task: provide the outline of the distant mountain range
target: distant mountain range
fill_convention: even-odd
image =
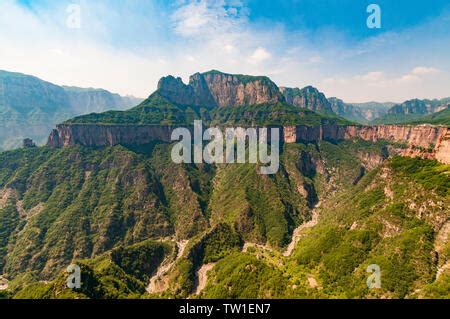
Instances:
[[[356,103],[350,104],[346,103],[342,100],[335,97],[332,97],[328,99],[331,104],[332,109],[334,113],[349,120],[357,122],[363,124],[367,124],[371,121],[375,119],[383,116],[387,113],[389,109],[396,104],[391,102],[382,103],[378,102]]]
[[[450,107],[447,108],[443,110],[432,114],[424,115],[418,117],[413,120],[409,121],[408,124],[426,124],[445,125],[450,126]]]
[[[428,118],[433,118],[426,116],[448,109],[450,106],[450,98],[439,99],[432,100],[426,99],[413,99],[394,106],[384,116],[374,120],[373,124],[399,124],[419,121],[426,122]],[[440,121],[438,123],[434,122],[434,124],[445,124]],[[441,116],[436,119],[442,119],[442,114]]]
[[[447,110],[450,108],[450,98],[438,99],[431,100],[427,99],[412,99],[399,104],[390,102],[382,103],[377,102],[357,103],[348,104],[342,100],[335,97],[332,97],[327,100],[330,102],[332,110],[335,114],[348,120],[364,124],[415,124],[420,123],[424,124],[447,125],[450,121]]]
[[[388,102],[347,103],[336,97],[328,98],[315,87],[295,88],[279,87],[266,76],[232,75],[213,70],[209,72],[193,74],[188,84],[184,84],[181,79],[170,76],[162,78],[158,85],[158,97],[172,101],[170,108],[161,103],[151,103],[160,106],[151,110],[152,118],[141,119],[145,122],[159,122],[166,119],[190,120],[190,115],[181,113],[194,111],[200,113],[199,105],[212,112],[206,120],[218,121],[229,120],[237,116],[236,110],[230,111],[227,106],[240,107],[245,114],[253,113],[253,117],[240,117],[239,121],[247,121],[249,125],[256,120],[266,122],[279,111],[270,109],[274,105],[290,105],[291,107],[282,106],[286,113],[285,120],[299,122],[302,118],[306,124],[316,120],[311,112],[306,119],[303,114],[298,119],[297,108],[305,109],[330,118],[338,116],[349,121],[364,124],[395,124],[433,121],[434,124],[447,124],[446,112],[434,117],[426,116],[447,109],[450,104],[450,98],[439,100],[410,100],[400,104]],[[127,96],[122,96],[100,89],[59,86],[29,75],[4,71],[0,71],[0,150],[15,148],[21,145],[25,138],[32,138],[36,144],[44,144],[48,134],[56,124],[81,115],[128,109],[141,103],[143,99]],[[97,122],[96,115],[92,114],[89,118]],[[261,109],[262,104],[267,105],[266,110]],[[252,109],[252,105],[259,105],[258,109]],[[131,114],[140,111],[137,107]],[[100,117],[110,116],[107,112]]]
[[[59,86],[29,75],[4,71],[0,71],[0,149],[9,149],[19,146],[24,138],[32,138],[36,143],[41,144],[45,142],[49,132],[56,124],[74,116],[94,112],[101,112],[112,109],[116,110],[129,108],[139,103],[141,99],[127,96],[125,97],[100,89]]]

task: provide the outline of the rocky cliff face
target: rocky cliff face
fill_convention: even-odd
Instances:
[[[282,138],[285,143],[313,143],[323,140],[334,141],[357,139],[373,142],[381,140],[402,144],[402,148],[397,151],[401,154],[407,156],[419,156],[436,159],[444,163],[450,163],[450,128],[426,125],[418,126],[381,125],[377,126],[351,126],[323,125],[321,126],[287,126],[282,128]],[[156,141],[170,142],[171,133],[174,127],[169,126],[147,125],[103,125],[79,124],[75,125],[61,124],[49,136],[48,145],[52,147],[63,147],[76,145],[93,146],[134,145],[141,145]]]
[[[388,114],[401,114],[405,115],[412,114],[417,114],[421,115],[434,113],[442,110],[446,108],[450,105],[450,98],[439,100],[431,100],[423,99],[425,100],[415,99],[409,100],[397,105],[393,106],[388,112]]]
[[[145,125],[135,125],[131,126],[127,125],[77,125],[73,125],[59,124],[56,129],[52,131],[48,139],[47,146],[58,148],[78,145],[103,147],[101,146],[128,145],[141,145],[150,143],[154,141],[170,142],[171,133],[174,127],[167,126]]]
[[[281,87],[280,90],[284,96],[287,103],[297,106],[301,108],[305,108],[309,110],[321,113],[328,113],[332,115],[333,111],[330,103],[322,92],[311,86],[308,86],[302,89],[296,88],[291,88]]]
[[[435,147],[434,149],[435,151],[435,158],[440,162],[450,164],[450,129],[447,128],[446,130],[442,132],[439,137]]]
[[[275,83],[266,77],[235,75],[223,73],[216,71],[211,71],[206,73],[197,73],[191,76],[188,85],[184,84],[180,78],[175,78],[171,76],[165,77],[159,81],[158,88],[160,94],[172,102],[180,105],[204,107],[208,108],[237,106],[267,103],[273,103],[285,100]]]
[[[356,138],[372,142],[383,140],[395,143],[404,144],[405,148],[397,148],[397,152],[401,155],[414,157],[419,156],[437,160],[443,163],[450,164],[450,129],[445,127],[431,126],[427,125],[415,126],[384,125],[374,126],[343,126],[329,125],[331,126],[309,127],[299,126],[295,127],[285,128],[285,142],[312,142],[322,140],[334,141],[355,139]]]
[[[332,97],[327,100],[330,102],[331,106],[333,112],[338,115],[349,120],[354,121],[365,124],[368,123],[368,118],[366,117],[366,113],[363,112],[363,110],[350,104],[345,103],[343,100],[333,97]]]
[[[160,79],[158,85],[158,92],[164,97],[168,99],[172,102],[179,105],[190,106],[196,105],[198,103],[196,101],[197,97],[193,87],[188,85],[184,84],[180,77],[176,78],[172,76],[168,76]],[[203,103],[204,107],[211,107],[214,102],[211,100],[204,99]]]

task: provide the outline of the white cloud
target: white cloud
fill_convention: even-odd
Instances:
[[[271,58],[272,56],[265,48],[261,47],[259,47],[252,53],[248,60],[250,63],[254,64],[258,64],[263,62]]]
[[[194,0],[182,5],[172,14],[171,18],[174,24],[174,30],[180,35],[186,37],[197,37],[215,38],[220,35],[237,32],[241,25],[246,21],[246,17],[245,13],[241,14],[239,12],[241,5],[239,2],[230,7],[225,6],[227,3],[223,1],[206,0],[196,1]]]
[[[224,47],[224,50],[229,53],[232,53],[234,50],[235,52],[235,50],[234,46],[230,44],[226,44]]]
[[[369,82],[376,82],[381,81],[384,77],[384,72],[380,71],[374,71],[367,73],[367,74],[355,76],[357,80],[361,80]]]
[[[439,74],[441,71],[435,68],[431,67],[418,66],[414,68],[408,73],[403,75],[400,78],[392,80],[395,82],[404,83],[410,83],[421,82],[425,77]]]
[[[409,73],[404,75],[399,78],[393,80],[392,82],[405,83],[410,83],[417,82],[421,81],[421,78],[419,76]]]
[[[445,78],[449,79],[448,75],[440,70],[430,67],[415,67],[405,74],[388,74],[384,71],[374,71],[361,75],[342,77],[331,77],[327,78],[322,82],[326,91],[331,92],[332,95],[339,95],[339,92],[344,92],[351,88],[354,93],[381,92],[377,97],[371,98],[371,100],[394,101],[399,102],[416,97],[421,98],[434,98],[448,96],[446,95],[431,95],[432,89],[436,90],[435,82],[429,80],[425,81],[426,78],[431,76],[436,77],[441,77],[440,79],[436,79],[436,81],[442,81],[442,77]],[[347,102],[358,102],[358,98],[352,100],[348,99]],[[363,101],[362,97],[359,101]]]
[[[434,75],[440,73],[440,70],[439,70],[435,68],[431,67],[417,66],[419,67],[415,67],[410,73],[416,75]]]

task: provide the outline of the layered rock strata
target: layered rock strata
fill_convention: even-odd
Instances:
[[[291,126],[281,127],[280,135],[285,143],[315,143],[323,140],[335,142],[343,140],[360,139],[367,141],[374,142],[381,140],[400,144],[400,154],[408,156],[419,156],[436,159],[440,162],[450,164],[450,129],[446,127],[425,125],[417,126],[382,125],[378,126],[351,126],[323,125],[321,126]],[[56,148],[78,145],[91,146],[137,145],[147,144],[154,141],[171,142],[171,134],[174,128],[170,126],[150,125],[125,125],[61,124],[50,134],[47,145]]]

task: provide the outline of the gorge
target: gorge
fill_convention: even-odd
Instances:
[[[51,132],[46,147],[28,147],[0,153],[0,278],[8,279],[8,288],[0,296],[15,298],[273,298],[428,298],[446,296],[450,275],[448,271],[449,251],[448,226],[450,201],[450,131],[446,125],[361,125],[329,112],[326,98],[317,90],[280,89],[269,78],[211,72],[194,74],[188,84],[171,76],[161,79],[158,90],[137,106],[127,110],[86,114],[61,123]],[[203,128],[280,128],[279,170],[274,174],[260,174],[261,163],[179,163],[173,162],[171,134],[177,128],[191,128],[195,120],[202,120]],[[65,286],[69,264],[78,264],[87,281],[80,289],[71,290]],[[367,288],[367,265],[378,264],[383,272],[383,287],[375,290]]]

